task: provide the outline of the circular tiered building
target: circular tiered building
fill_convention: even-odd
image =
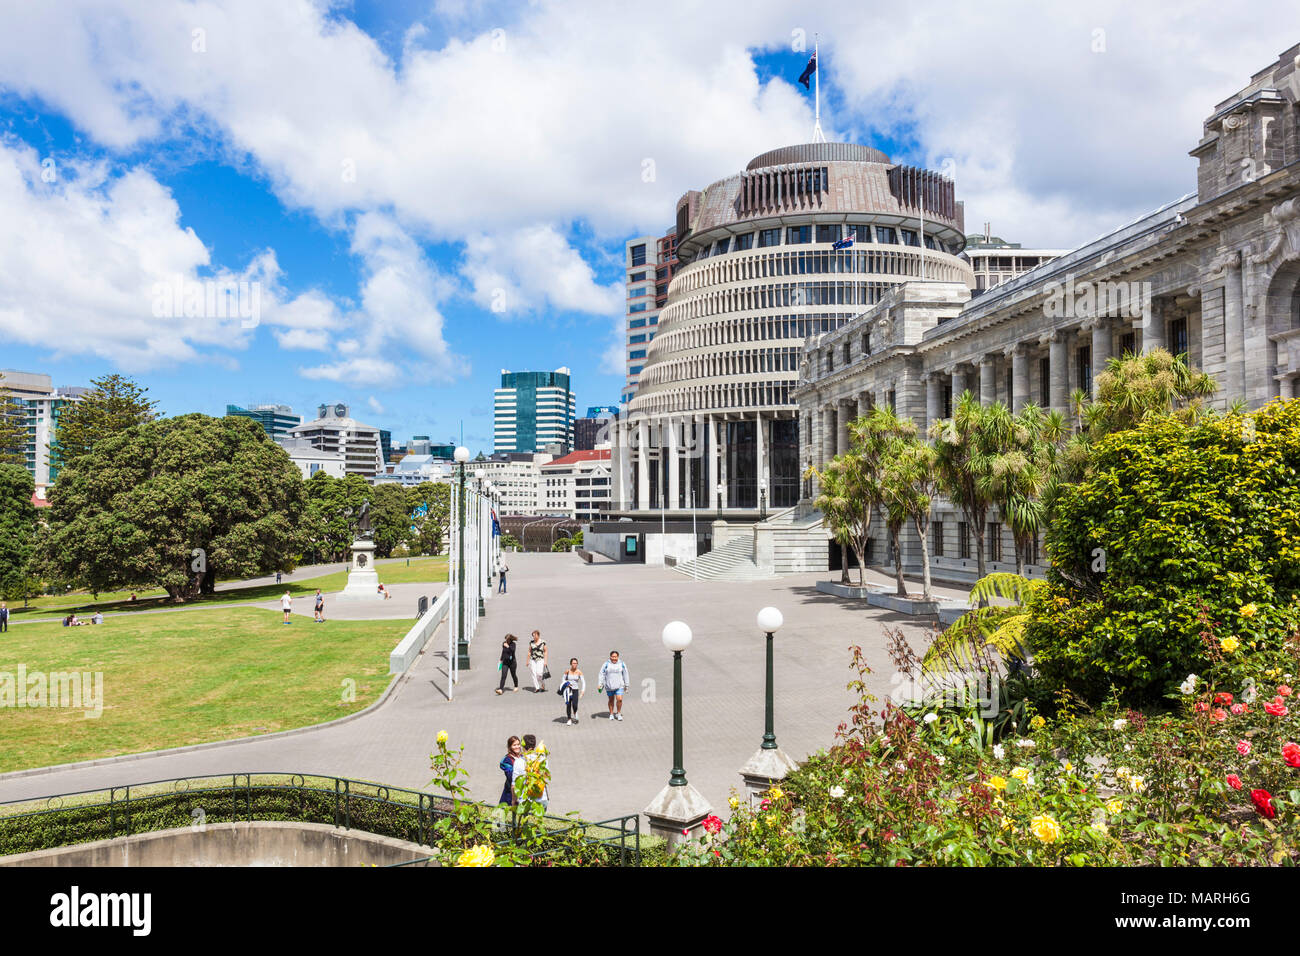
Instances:
[[[745,170],[680,198],[677,208],[677,254],[682,265],[674,276],[636,392],[615,427],[615,509],[625,512],[715,510],[742,518],[794,505],[800,497],[802,449],[812,445],[808,422],[801,425],[793,395],[806,336],[835,329],[875,305],[893,284],[921,278],[974,285],[972,268],[958,256],[965,244],[963,212],[951,181],[932,171],[895,164],[877,149],[845,143],[815,143],[776,149],[754,158]],[[871,343],[863,342],[847,362],[871,353]]]

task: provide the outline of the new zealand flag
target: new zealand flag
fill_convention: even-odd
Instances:
[[[798,82],[802,84],[806,89],[810,89],[810,79],[817,70],[817,59],[816,52],[814,52],[803,72],[800,76]]]
[[[854,232],[850,232],[846,237],[833,243],[832,250],[840,250],[852,247],[855,241],[856,235]]]

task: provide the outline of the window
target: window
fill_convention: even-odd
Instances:
[[[642,343],[646,342],[646,334],[639,334],[637,335],[632,335],[629,339],[629,343]]]
[[[667,295],[667,288],[666,284],[656,286],[656,296],[659,297]]]
[[[1077,349],[1076,356],[1076,380],[1079,388],[1085,392],[1090,392],[1092,384],[1091,373],[1091,367],[1090,346],[1082,346]]]
[[[1000,523],[990,522],[987,526],[987,550],[986,557],[989,562],[1002,562],[1002,527]]]
[[[862,336],[862,351],[863,355],[871,355],[871,339],[870,332],[865,332]]]
[[[643,302],[633,304],[629,308],[629,312],[633,313],[645,311],[647,307],[647,303]]]
[[[758,244],[760,248],[780,245],[780,228],[762,230],[758,233],[759,239]]]
[[[876,226],[877,242],[888,244],[897,244],[898,240],[896,234],[896,230],[892,227]],[[863,237],[863,233],[859,230],[858,237],[860,241]]]
[[[1039,363],[1040,391],[1040,406],[1047,409],[1050,405],[1050,357],[1041,357]]]
[[[1189,350],[1187,321],[1184,317],[1172,320],[1168,324],[1168,342],[1170,351],[1175,355],[1187,354]]]
[[[810,243],[812,240],[812,229],[810,225],[789,227],[787,230],[787,243],[792,244],[797,244]]]
[[[944,525],[942,521],[934,521],[932,524],[932,530],[933,552],[936,557],[944,557],[944,541],[943,539]]]
[[[629,282],[635,283],[636,282],[644,281],[646,277],[646,272],[642,271],[642,272],[633,273],[629,278]]]
[[[669,272],[668,268],[659,268],[656,272],[656,280],[663,280],[668,277]]]
[[[735,245],[734,247],[736,251],[752,249],[753,245],[754,235],[751,231],[751,233],[742,234],[735,237]]]
[[[714,249],[714,255],[721,254],[728,252],[730,244],[730,237],[717,240]]]
[[[902,229],[901,233],[904,244],[910,246],[919,246],[917,234],[914,230]]]
[[[646,244],[639,244],[631,248],[631,266],[635,267],[645,265],[646,259]]]
[[[1128,332],[1121,335],[1120,342],[1120,353],[1122,357],[1136,352],[1136,334],[1133,332]]]
[[[629,323],[629,328],[640,328],[646,326],[646,320],[644,317],[631,320]]]
[[[851,363],[851,350],[849,342],[845,342],[843,346],[843,362],[846,366]]]
[[[819,243],[833,243],[837,241],[841,238],[841,227],[838,223],[833,225],[818,225],[816,232],[816,241]]]
[[[968,560],[971,556],[969,526],[967,522],[958,522],[959,558]]]

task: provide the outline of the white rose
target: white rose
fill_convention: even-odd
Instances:
[[[926,724],[934,723],[938,718],[936,713],[930,712],[925,715],[923,719]]]
[[[1118,731],[1124,729],[1127,725],[1128,721],[1122,717],[1113,721],[1112,725],[1112,729]]]
[[[993,754],[996,760],[1001,760],[1005,759],[1005,750],[1002,744],[995,744],[993,747]]]
[[[845,793],[844,787],[836,786],[830,789],[829,794],[833,799],[841,799]]]

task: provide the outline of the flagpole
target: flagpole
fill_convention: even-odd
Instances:
[[[926,247],[924,229],[925,222],[924,215],[925,181],[924,171],[921,176],[920,205],[920,277],[923,282],[925,279],[925,251]]]
[[[820,71],[819,42],[819,34],[815,34],[814,71],[815,99],[815,125],[813,135],[813,142],[825,142],[825,137],[820,124],[820,85],[819,81]]]

